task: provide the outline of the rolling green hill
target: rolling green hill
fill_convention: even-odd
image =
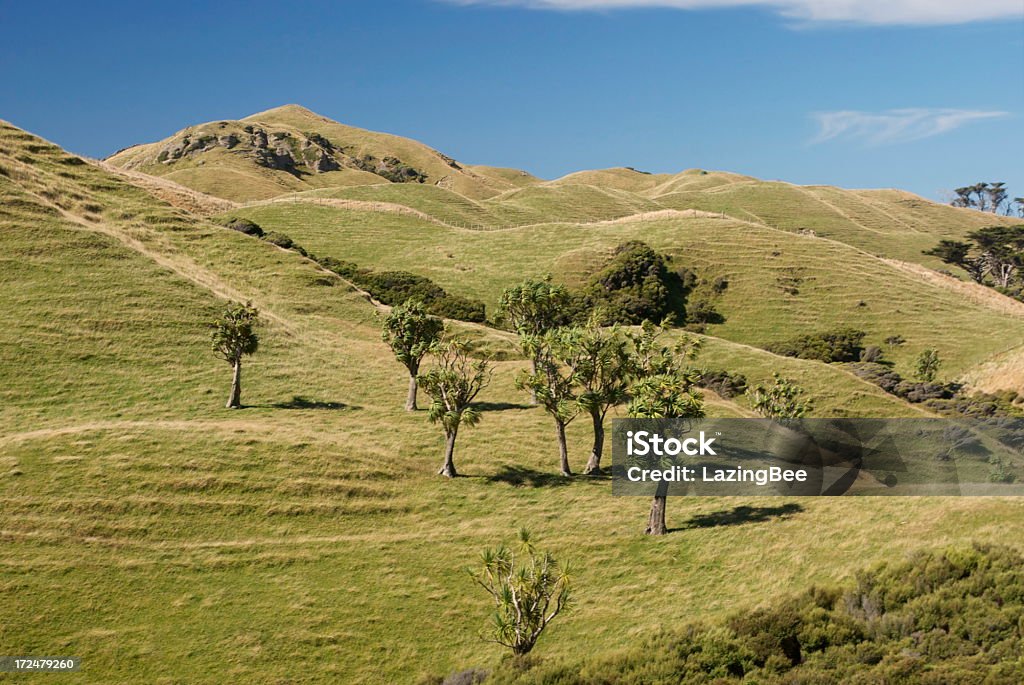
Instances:
[[[800,186],[726,172],[691,169],[675,174],[650,174],[625,167],[572,173],[555,181],[543,181],[519,170],[466,165],[411,139],[346,126],[292,104],[233,121],[212,122],[188,128],[163,141],[131,147],[108,158],[111,165],[159,176],[201,192],[232,201],[349,199],[401,205],[427,214],[442,223],[481,229],[505,228],[536,223],[601,221],[667,210],[694,210],[719,214],[776,229],[834,239],[872,254],[939,268],[942,262],[921,254],[942,238],[957,238],[986,225],[1013,222],[1009,218],[941,205],[898,190],[847,190],[826,186]]]
[[[371,172],[347,169],[299,178],[222,149],[203,152],[179,168],[150,160],[162,144],[114,156],[127,175],[87,162],[8,124],[0,123],[0,534],[0,643],[9,654],[75,654],[84,666],[66,682],[176,683],[281,682],[405,683],[500,661],[501,651],[476,636],[488,618],[488,604],[464,572],[482,551],[526,525],[557,557],[576,559],[577,608],[542,637],[537,654],[551,660],[624,649],[642,635],[751,608],[769,596],[847,578],[856,568],[933,546],[1019,540],[1024,532],[1021,502],[996,498],[671,500],[668,536],[654,541],[641,534],[649,503],[642,498],[612,498],[605,478],[559,478],[551,421],[514,388],[513,377],[523,366],[508,332],[449,322],[484,348],[507,353],[485,393],[482,424],[461,434],[456,457],[463,479],[439,479],[443,435],[423,414],[403,412],[405,373],[380,340],[377,305],[342,279],[297,254],[210,222],[187,207],[213,202],[137,176],[148,171],[207,192],[241,188],[231,200],[282,199],[228,210],[290,234],[308,249],[369,266],[410,269],[493,306],[503,286],[550,270],[570,283],[623,239],[640,238],[707,274],[731,279],[719,305],[727,321],[709,329],[700,364],[745,373],[754,384],[779,371],[807,388],[820,415],[919,416],[922,411],[833,365],[778,357],[754,346],[836,322],[863,324],[874,341],[892,331],[908,338],[907,350],[893,353],[902,369],[923,345],[940,347],[951,373],[966,372],[1001,351],[992,326],[1020,335],[1020,318],[1010,302],[872,255],[850,244],[741,220],[679,212],[644,217],[659,199],[607,183],[515,184],[515,172],[480,170],[445,184],[391,183]],[[228,300],[251,300],[263,312],[262,349],[244,366],[242,411],[224,410],[230,371],[209,349],[207,323]],[[255,116],[267,132],[318,133],[334,141],[334,124],[287,107]],[[579,469],[590,443],[584,420],[570,424],[570,462]],[[710,415],[748,416],[748,405],[708,395]],[[411,143],[401,160],[436,175],[431,151]],[[781,291],[777,274],[804,268],[798,296]],[[365,144],[382,161],[391,139],[367,138]],[[248,119],[223,129],[244,132]]]
[[[922,268],[876,257],[839,241],[808,235],[797,235],[758,224],[711,216],[662,216],[591,223],[548,223],[494,231],[469,230],[429,222],[416,216],[398,214],[376,215],[372,212],[311,204],[274,203],[235,210],[232,214],[250,218],[268,230],[283,231],[312,252],[383,269],[408,270],[428,276],[451,292],[480,299],[494,308],[502,290],[525,278],[552,274],[571,285],[578,285],[588,272],[594,271],[618,244],[638,238],[674,256],[676,266],[690,267],[708,279],[725,278],[729,285],[715,305],[726,321],[708,326],[709,334],[739,343],[763,347],[801,335],[849,325],[868,331],[867,343],[882,346],[887,336],[902,335],[908,343],[886,352],[909,377],[913,360],[924,348],[938,348],[950,378],[966,375],[977,365],[1024,342],[1024,306],[988,289],[975,289],[947,276],[922,277]]]

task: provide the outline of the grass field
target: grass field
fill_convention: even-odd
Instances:
[[[378,268],[410,270],[428,276],[452,292],[481,299],[494,308],[502,290],[524,278],[549,274],[574,285],[599,266],[617,244],[636,238],[676,256],[675,265],[693,268],[706,278],[726,277],[730,284],[717,305],[726,322],[708,327],[710,334],[740,343],[761,346],[809,333],[847,325],[867,330],[867,344],[883,345],[885,337],[902,334],[908,344],[887,352],[897,363],[897,368],[909,376],[913,359],[926,347],[936,347],[944,360],[943,372],[957,377],[993,355],[1024,343],[1024,308],[989,290],[986,302],[971,301],[956,289],[960,282],[950,279],[925,280],[917,272],[834,240],[796,235],[759,225],[712,217],[631,220],[577,224],[544,224],[497,231],[477,231],[438,225],[413,216],[365,212],[304,203],[274,203],[235,210],[231,214],[250,218],[269,230],[284,231],[309,251]],[[798,295],[785,290],[793,278],[799,279]]]
[[[489,606],[465,572],[481,551],[529,526],[545,548],[576,562],[577,611],[558,620],[540,642],[536,655],[550,661],[619,650],[651,631],[766,603],[771,597],[848,576],[864,565],[924,548],[980,541],[1014,542],[1024,535],[1024,502],[992,498],[670,500],[670,535],[656,540],[642,534],[649,502],[642,498],[613,498],[604,478],[559,478],[552,425],[512,384],[521,361],[498,362],[481,426],[461,434],[456,457],[463,479],[438,479],[443,436],[421,413],[402,412],[405,374],[380,341],[376,307],[345,282],[295,254],[206,222],[11,126],[0,127],[0,536],[0,647],[7,654],[65,654],[83,657],[83,670],[61,682],[145,683],[304,682],[404,683],[499,661],[502,651],[477,639]],[[919,410],[833,366],[779,357],[748,347],[835,322],[864,325],[872,339],[899,332],[909,340],[899,365],[927,343],[940,347],[951,373],[965,372],[1006,345],[987,333],[996,324],[1020,336],[1018,319],[849,246],[729,219],[700,218],[606,223],[559,223],[488,232],[453,229],[415,216],[277,202],[237,211],[271,229],[284,230],[309,249],[370,266],[414,269],[456,292],[494,303],[502,286],[549,270],[570,278],[622,239],[641,238],[707,273],[731,278],[721,305],[727,323],[711,329],[701,363],[747,373],[754,382],[780,370],[809,389],[822,415],[919,416]],[[265,318],[262,350],[243,368],[243,411],[224,410],[231,372],[209,349],[205,324],[228,299],[253,301]],[[775,287],[775,271],[803,264],[807,288],[793,300]],[[570,425],[571,464],[580,469],[589,443],[582,419]],[[453,207],[435,191],[415,190],[440,211],[487,205],[482,199]],[[746,405],[710,397],[712,415],[746,415]],[[496,346],[512,344],[507,334],[472,328]]]

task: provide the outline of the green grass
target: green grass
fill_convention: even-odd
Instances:
[[[464,572],[481,551],[528,525],[544,547],[577,563],[578,610],[558,620],[540,642],[538,656],[554,659],[616,650],[655,630],[752,606],[914,549],[975,541],[1014,541],[1024,534],[1023,503],[1007,499],[802,500],[794,514],[710,528],[686,526],[691,517],[745,506],[774,508],[789,501],[717,499],[669,501],[670,536],[654,540],[641,535],[649,503],[643,498],[611,498],[606,479],[558,479],[553,425],[512,386],[522,361],[502,361],[481,400],[491,404],[478,428],[461,433],[455,459],[464,479],[441,480],[442,433],[420,413],[402,412],[406,376],[381,342],[374,307],[345,283],[297,255],[191,217],[21,131],[0,128],[0,509],[0,644],[4,653],[82,656],[83,670],[61,682],[187,683],[260,682],[415,682],[424,676],[497,663],[502,651],[476,637],[487,618],[488,604]],[[310,249],[371,266],[413,268],[459,293],[494,301],[502,285],[548,270],[569,271],[627,237],[640,237],[710,272],[730,273],[734,281],[721,308],[731,320],[706,343],[703,363],[748,373],[755,382],[779,368],[814,392],[822,414],[906,415],[916,410],[834,367],[779,358],[740,343],[773,337],[772,316],[795,328],[813,324],[853,298],[865,297],[873,337],[891,324],[871,322],[890,307],[930,307],[947,318],[933,325],[922,315],[901,332],[917,346],[931,340],[961,365],[993,344],[977,337],[960,347],[942,347],[946,330],[994,323],[983,310],[969,318],[962,304],[848,248],[727,221],[709,219],[582,226],[562,224],[488,233],[457,231],[404,215],[270,204],[244,210],[266,227],[286,231]],[[209,350],[205,323],[228,298],[252,300],[264,313],[263,347],[245,366],[241,411],[224,410],[230,370]],[[813,257],[813,274],[849,281],[834,291],[815,280],[806,297],[789,302],[756,274],[770,267],[750,259],[778,243],[781,261]],[[570,460],[579,470],[588,450],[588,428],[582,419],[570,425]],[[468,327],[489,349],[509,349],[507,334]],[[744,405],[712,399],[713,415],[743,415]],[[828,251],[854,260],[846,272],[832,265]]]
[[[709,334],[735,342],[761,347],[802,334],[843,326],[855,326],[868,331],[867,344],[882,345],[887,336],[902,335],[908,343],[887,353],[904,375],[911,376],[913,361],[924,348],[935,347],[941,353],[944,377],[957,378],[991,356],[1020,344],[1024,337],[1024,318],[1010,315],[996,303],[988,307],[967,299],[954,288],[923,280],[919,274],[840,242],[719,218],[682,218],[588,224],[547,224],[500,231],[474,231],[445,227],[410,216],[309,205],[272,204],[235,211],[268,229],[286,232],[308,250],[376,268],[409,270],[427,276],[452,292],[482,300],[493,310],[503,289],[527,277],[548,273],[576,285],[620,243],[637,238],[676,256],[675,265],[695,268],[704,278],[726,277],[730,285],[716,305],[726,322],[708,327]],[[798,295],[785,291],[790,278],[799,278]]]

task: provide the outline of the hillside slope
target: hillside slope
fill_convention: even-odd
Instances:
[[[110,156],[108,162],[116,167],[157,176],[206,194],[232,201],[351,199],[398,204],[427,213],[439,221],[479,229],[494,229],[538,223],[608,220],[664,210],[696,210],[720,214],[782,230],[834,239],[875,255],[923,264],[935,268],[944,267],[936,258],[921,254],[943,238],[961,238],[968,232],[988,225],[1013,223],[1010,218],[941,205],[898,190],[848,190],[827,186],[800,186],[727,172],[691,169],[675,174],[651,174],[624,167],[576,172],[548,182],[520,170],[462,164],[417,141],[340,124],[296,105],[286,105],[234,121],[220,121],[189,127],[160,142],[134,146]]]
[[[254,200],[311,188],[389,183],[425,183],[441,186],[471,197],[488,197],[518,185],[502,178],[502,173],[479,173],[414,140],[347,126],[327,119],[296,105],[287,105],[249,116],[239,121],[217,121],[189,127],[163,141],[126,148],[106,160],[116,166],[165,177],[206,193],[232,200]]]
[[[465,573],[482,551],[526,525],[555,556],[577,560],[576,610],[546,633],[538,650],[553,659],[622,649],[660,629],[750,608],[760,597],[842,579],[854,568],[934,545],[1022,539],[1021,503],[998,498],[865,500],[673,500],[669,507],[670,536],[655,541],[641,534],[649,503],[643,498],[614,498],[604,477],[559,479],[551,421],[513,386],[523,361],[497,362],[493,382],[480,397],[485,411],[480,426],[460,435],[456,458],[464,477],[450,481],[437,477],[444,437],[422,412],[403,412],[406,375],[379,338],[378,308],[345,282],[296,254],[216,225],[161,199],[164,190],[93,165],[8,124],[0,123],[0,538],[0,641],[11,654],[75,654],[84,668],[68,682],[220,682],[405,683],[500,660],[501,649],[478,640],[489,606]],[[793,240],[791,235],[719,218],[551,225],[489,233],[449,228],[410,213],[333,208],[298,202],[249,207],[298,237],[370,264],[407,263],[452,287],[492,299],[507,280],[592,258],[624,236],[640,236],[685,255],[720,234],[760,244]],[[918,410],[835,367],[778,356],[709,336],[702,363],[745,373],[756,383],[778,369],[811,390],[823,415],[913,415]],[[224,410],[230,371],[209,349],[207,322],[230,300],[250,300],[262,311],[261,350],[244,365],[242,411]],[[571,463],[581,466],[590,442],[585,420],[569,426]],[[747,406],[710,397],[711,415],[745,415]],[[893,275],[872,261],[854,261],[844,274]],[[472,327],[493,346],[514,345],[507,333]],[[755,275],[737,272],[737,291],[756,292]],[[930,289],[906,295],[946,306]],[[860,294],[843,288],[834,302]],[[762,320],[749,337],[769,330]]]
[[[421,216],[371,211],[298,202],[245,207],[231,213],[252,219],[268,230],[283,231],[311,252],[382,269],[409,270],[429,277],[451,292],[483,300],[493,310],[502,290],[526,278],[554,274],[557,279],[575,287],[604,262],[619,243],[639,239],[676,257],[674,266],[691,268],[708,281],[723,279],[729,284],[714,305],[725,321],[707,326],[709,334],[738,343],[763,347],[802,335],[850,325],[867,331],[866,344],[885,347],[884,339],[900,334],[907,344],[884,351],[904,375],[911,376],[913,361],[923,349],[937,348],[944,361],[943,374],[951,378],[966,376],[979,364],[1024,342],[1024,306],[991,290],[975,287],[911,264],[880,258],[836,240],[790,232],[720,216],[652,215],[613,220],[536,224],[501,230],[470,230],[428,221]]]

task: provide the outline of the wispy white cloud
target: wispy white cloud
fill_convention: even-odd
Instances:
[[[876,113],[859,111],[841,111],[817,113],[813,115],[819,126],[819,132],[811,142],[815,144],[839,138],[856,139],[872,145],[877,145],[907,142],[936,136],[956,129],[973,122],[1007,116],[1008,112],[977,110],[951,109],[908,108],[890,110]]]
[[[1019,0],[446,0],[457,4],[515,6],[537,9],[579,11],[642,8],[710,9],[744,7],[761,7],[775,11],[788,18],[808,22],[834,22],[877,25],[939,25],[1024,17],[1024,3]]]

